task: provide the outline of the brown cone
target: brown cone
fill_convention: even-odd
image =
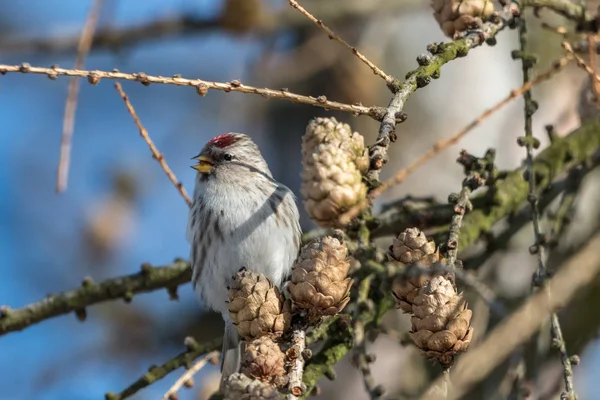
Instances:
[[[462,32],[470,28],[474,25],[479,25],[488,18],[494,11],[494,6],[492,0],[432,0],[431,5],[434,10],[434,16],[445,35],[452,38],[458,33]]]
[[[258,379],[264,382],[272,383],[278,380],[277,378],[282,377],[286,372],[284,366],[285,355],[274,341],[269,336],[264,336],[250,342],[247,346],[243,356],[242,362],[241,371],[250,377]]]
[[[291,322],[290,305],[289,301],[285,301],[283,296],[278,289],[264,276],[244,269],[236,274],[229,292],[229,310],[230,316],[240,335],[245,340],[251,340],[265,335],[280,336],[289,328]]]
[[[473,334],[473,329],[470,324],[472,314],[461,294],[457,294],[452,283],[445,276],[435,276],[423,287],[419,291],[414,300],[412,321],[412,328],[410,334],[417,347],[429,358],[438,360],[442,365],[447,366],[452,363],[456,354],[467,350]]]
[[[366,199],[367,188],[362,179],[362,174],[368,169],[369,161],[363,138],[360,134],[352,131],[349,125],[340,123],[334,118],[315,118],[309,122],[302,140],[302,159],[303,169],[301,175],[302,180],[301,192],[304,197],[304,205],[311,218],[321,227],[337,227],[341,226],[339,218],[346,210]]]
[[[432,265],[440,260],[439,252],[433,240],[427,239],[424,233],[416,228],[408,228],[400,234],[394,241],[390,250],[389,259],[408,265],[418,263],[422,266],[428,266]],[[412,307],[414,299],[420,289],[431,276],[423,275],[418,275],[407,278],[397,278],[393,283],[392,292],[396,300],[397,307],[408,313],[412,313]]]
[[[288,289],[296,306],[307,311],[311,321],[317,321],[321,316],[338,314],[349,301],[349,294],[353,279],[347,277],[350,266],[346,247],[336,238],[326,236],[311,242],[302,248],[301,252],[292,270],[292,276]]]
[[[453,361],[456,354],[467,350],[473,333],[473,329],[470,324],[472,314],[461,294],[457,293],[452,280],[452,274],[421,274],[407,279],[399,278],[394,281],[392,290],[398,307],[407,313],[412,314],[410,336],[426,357],[437,360],[444,366],[450,365]],[[440,258],[438,249],[433,241],[426,238],[423,232],[415,228],[409,228],[400,234],[390,249],[389,258],[409,265],[417,263],[422,267],[427,267],[444,260]]]

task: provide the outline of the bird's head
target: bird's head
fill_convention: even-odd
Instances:
[[[257,146],[248,135],[238,133],[227,133],[215,137],[208,141],[200,153],[191,159],[199,161],[191,167],[201,174],[207,176],[221,172],[241,173],[245,170],[252,172],[260,172],[271,176],[269,169]]]

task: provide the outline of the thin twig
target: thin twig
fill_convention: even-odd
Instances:
[[[289,379],[288,386],[290,392],[287,397],[287,400],[295,400],[303,396],[306,390],[306,386],[303,382],[304,358],[304,353],[306,346],[306,329],[303,327],[296,327],[293,332],[291,342],[292,346],[287,353],[289,357],[293,359],[288,376]]]
[[[583,287],[590,284],[600,271],[600,264],[597,256],[600,245],[600,235],[596,234],[581,251],[566,262],[561,270],[548,282],[548,286],[553,295],[550,299],[545,293],[539,292],[532,297],[510,316],[503,321],[476,347],[463,354],[454,367],[452,378],[452,387],[448,396],[447,400],[455,400],[460,398],[471,388],[491,373],[497,365],[505,359],[520,345],[530,338],[545,322],[550,314],[563,306]],[[431,385],[436,386],[443,382],[444,377],[439,377]],[[423,395],[421,400],[434,398]]]
[[[162,400],[171,400],[180,388],[184,385],[186,381],[190,380],[193,376],[195,374],[201,370],[208,362],[214,363],[218,359],[220,351],[212,351],[199,360],[181,376],[165,394],[162,398]]]
[[[588,51],[590,63],[590,68],[596,76],[598,71],[597,69],[596,54],[595,52],[596,44],[595,36],[591,34],[587,34],[587,39],[589,47],[589,51]],[[596,100],[596,104],[600,107],[600,81],[597,79],[593,79],[592,86],[593,92]]]
[[[567,36],[568,32],[566,28],[562,26],[555,26],[551,25],[546,22],[542,22],[541,27],[546,30],[553,33],[560,35],[563,39]]]
[[[68,175],[70,163],[70,156],[72,145],[72,138],[73,134],[79,89],[79,79],[73,78],[69,81],[68,94],[65,109],[63,123],[63,127],[60,150],[60,154],[57,177],[56,191],[60,193],[66,189],[68,182]],[[74,69],[82,69],[84,65],[84,60],[90,49],[102,6],[103,0],[94,0],[87,17],[78,43],[77,52]]]
[[[142,124],[133,107],[128,98],[127,94],[124,92],[120,83],[116,81],[115,87],[120,95],[139,130],[140,135],[148,145],[149,148],[152,153],[154,159],[156,159],[166,174],[169,179],[173,184],[184,199],[188,206],[192,206],[192,202],[187,193],[182,183],[177,178],[168,165],[163,155],[154,144],[147,131]]]
[[[540,74],[534,79],[524,84],[519,88],[513,90],[503,99],[490,108],[486,110],[470,123],[451,137],[437,141],[432,147],[420,157],[403,169],[397,172],[394,177],[387,180],[370,192],[368,198],[362,202],[350,208],[340,219],[343,224],[347,224],[354,218],[373,200],[394,186],[403,182],[411,173],[447,148],[459,142],[468,133],[476,127],[480,125],[486,119],[512,101],[518,98],[524,93],[529,91],[536,85],[549,79],[564,68],[574,57],[572,54],[568,54],[553,62],[550,68]]]
[[[454,193],[449,196],[449,203],[454,204],[453,211],[454,211],[448,231],[448,237],[445,248],[445,257],[449,266],[452,270],[456,270],[456,264],[459,246],[459,239],[464,215],[473,210],[473,205],[471,201],[471,195],[473,191],[485,185],[489,186],[493,188],[496,182],[494,160],[495,162],[495,150],[491,149],[486,152],[485,157],[479,158],[469,154],[466,150],[462,150],[457,160],[457,162],[463,166],[466,177],[463,179],[460,193]]]
[[[461,190],[457,197],[457,201],[454,205],[454,211],[448,231],[448,238],[446,244],[447,253],[446,254],[448,264],[452,269],[456,269],[456,264],[459,242],[460,230],[465,213],[472,209],[472,205],[470,200],[471,192],[472,192],[471,187],[463,182]]]
[[[151,83],[193,87],[202,96],[206,95],[209,90],[217,90],[227,92],[238,92],[259,95],[265,98],[271,98],[309,105],[326,109],[347,112],[357,115],[367,115],[376,120],[381,122],[386,110],[382,107],[368,107],[360,105],[352,105],[329,100],[324,96],[313,97],[296,94],[283,89],[278,90],[266,88],[259,88],[242,84],[237,79],[230,82],[215,82],[198,79],[187,79],[175,74],[173,77],[153,76],[142,73],[123,73],[116,70],[111,71],[66,69],[55,66],[50,68],[36,67],[24,63],[20,65],[12,65],[0,64],[0,76],[9,73],[23,73],[47,75],[51,80],[59,76],[66,76],[87,78],[90,83],[95,85],[102,79],[137,81],[148,87]]]
[[[527,198],[531,208],[531,216],[535,243],[531,250],[537,254],[538,267],[533,279],[533,287],[542,287],[548,298],[551,299],[551,293],[545,284],[548,278],[545,253],[545,241],[540,228],[540,213],[538,207],[538,198],[536,194],[536,188],[533,149],[539,144],[533,135],[532,116],[538,107],[533,100],[531,92],[527,92],[523,94],[524,99],[525,137],[521,142],[526,148],[526,167],[529,189]],[[551,313],[551,332],[553,343],[559,348],[563,370],[563,375],[566,393],[569,399],[575,399],[576,395],[573,385],[573,374],[570,360],[567,351],[557,313]],[[519,36],[521,52],[523,79],[525,85],[530,79],[530,69],[535,65],[531,61],[531,57],[526,53],[527,31],[525,20],[520,20]]]
[[[366,309],[373,308],[372,300],[369,299],[369,295],[374,275],[372,273],[360,281],[355,309],[355,314],[353,323],[354,341],[354,346],[353,363],[362,372],[364,386],[370,399],[380,399],[384,392],[383,386],[377,384],[372,374],[370,365],[374,360],[374,355],[368,354],[367,347],[367,342],[365,325],[364,321],[360,318],[361,311]]]
[[[592,163],[589,165],[584,165],[579,168],[576,168],[570,171],[566,179],[566,187],[563,192],[559,203],[555,210],[552,214],[550,218],[552,222],[551,229],[549,236],[549,246],[556,246],[571,222],[575,211],[575,203],[579,194],[583,180],[590,171],[597,166]]]
[[[336,40],[347,48],[352,51],[353,54],[373,71],[373,73],[384,79],[388,84],[392,83],[395,79],[394,77],[387,74],[368,59],[354,47],[349,44],[329,28],[319,19],[314,16],[304,8],[295,0],[288,0],[290,5],[308,18],[327,33],[331,40]]]
[[[585,60],[576,54],[569,42],[562,42],[561,45],[571,56],[575,59],[577,66],[583,69],[596,81],[600,81],[600,77],[585,61]]]
[[[186,350],[173,357],[166,362],[158,366],[152,366],[146,373],[133,383],[119,393],[114,393],[110,392],[105,394],[105,400],[122,400],[131,397],[139,391],[145,388],[168,375],[170,373],[182,367],[189,367],[195,359],[208,352],[214,351],[222,347],[222,336],[200,344],[195,341],[192,337],[188,337],[183,341],[186,346]]]

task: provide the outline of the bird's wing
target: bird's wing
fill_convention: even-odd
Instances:
[[[194,223],[198,223],[199,221],[197,220],[199,216],[197,214],[196,199],[194,199],[191,207],[190,207],[187,226],[186,233],[186,238],[188,242],[188,243],[192,244],[193,243],[194,235]],[[193,217],[196,216],[196,218]]]

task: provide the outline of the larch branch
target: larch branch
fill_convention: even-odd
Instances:
[[[157,148],[150,137],[147,131],[142,124],[126,93],[123,90],[121,85],[118,81],[114,86],[125,103],[125,104],[135,123],[139,130],[140,135],[147,144],[154,158],[160,165],[169,179],[183,198],[187,205],[191,208],[192,202],[183,185],[177,178],[168,165],[163,154]]]
[[[193,366],[190,368],[179,378],[177,380],[169,390],[163,395],[162,400],[171,400],[177,392],[185,383],[185,382],[189,380],[209,362],[213,364],[218,363],[219,351],[212,351],[199,360],[195,362]]]
[[[4,306],[0,309],[0,336],[7,333],[20,330],[47,319],[74,312],[85,316],[85,307],[110,300],[122,299],[129,302],[135,294],[153,291],[166,288],[173,292],[178,286],[191,280],[191,270],[188,262],[181,260],[176,260],[173,264],[163,267],[153,267],[148,264],[143,264],[139,273],[106,280],[96,284],[90,279],[84,279],[82,287],[57,294],[52,294],[41,300],[18,309],[14,309]]]
[[[209,90],[217,90],[227,92],[237,92],[258,95],[268,99],[276,99],[289,101],[295,103],[305,104],[330,110],[334,110],[351,113],[355,115],[367,115],[380,122],[385,114],[385,109],[381,107],[367,107],[359,104],[353,105],[328,100],[325,96],[308,96],[292,93],[285,89],[279,89],[259,88],[242,84],[239,80],[228,82],[217,82],[183,78],[178,75],[170,77],[148,75],[143,72],[137,73],[124,73],[117,70],[112,71],[67,69],[54,66],[49,68],[32,66],[25,63],[20,65],[12,65],[0,64],[0,75],[11,73],[20,73],[45,75],[54,80],[59,76],[65,76],[87,78],[89,83],[96,85],[102,79],[136,81],[146,86],[153,84],[161,84],[194,87],[199,95],[205,96]]]

